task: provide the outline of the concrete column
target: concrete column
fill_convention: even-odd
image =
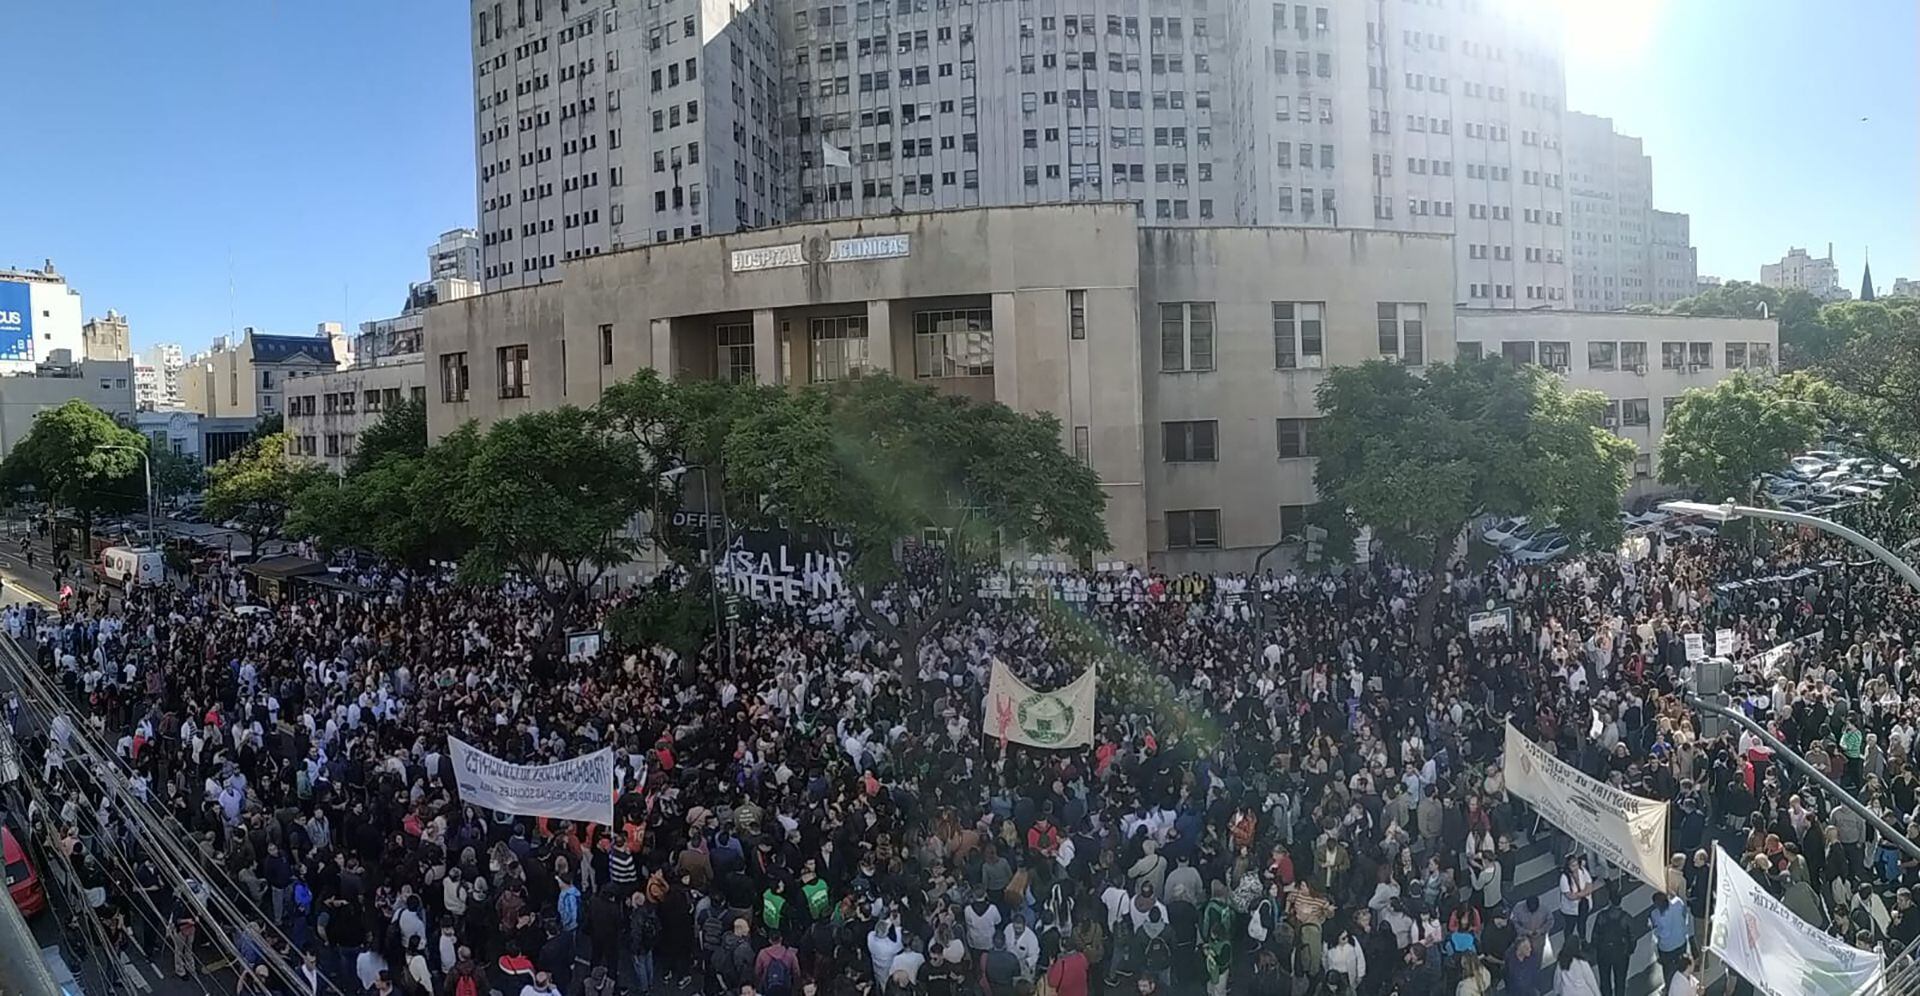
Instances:
[[[650,323],[651,353],[651,366],[665,380],[675,380],[678,374],[677,359],[674,354],[671,319],[652,319]]]
[[[992,296],[994,379],[994,399],[1016,410],[1023,410],[1019,392],[1015,295],[1011,293],[997,293]]]
[[[776,385],[780,383],[780,369],[777,336],[777,325],[773,311],[766,309],[753,311],[752,318],[754,367],[756,382],[762,385]]]
[[[869,365],[877,372],[888,372],[911,380],[912,370],[902,372],[895,369],[893,332],[891,318],[891,300],[875,300],[867,303]]]

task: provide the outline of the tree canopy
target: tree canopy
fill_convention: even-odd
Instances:
[[[205,499],[206,514],[211,521],[234,521],[249,540],[249,549],[258,557],[263,540],[281,535],[296,494],[327,473],[322,468],[290,458],[286,434],[257,438],[209,470]]]
[[[1816,411],[1751,374],[1738,373],[1711,388],[1688,390],[1666,416],[1664,434],[1660,444],[1660,479],[1666,483],[1691,485],[1713,502],[1731,497],[1750,501],[1756,478],[1763,472],[1779,470],[1788,459],[1809,447],[1819,436],[1819,417]]]
[[[36,416],[27,435],[14,446],[0,466],[0,481],[10,488],[29,487],[53,505],[75,509],[86,519],[96,512],[138,508],[144,500],[139,453],[147,449],[147,439],[115,422],[103,411],[77,398]],[[131,489],[124,483],[131,476]]]
[[[1526,515],[1556,522],[1574,544],[1597,545],[1617,542],[1619,504],[1634,447],[1600,426],[1606,399],[1595,391],[1568,391],[1547,371],[1491,358],[1454,364],[1431,364],[1420,377],[1405,366],[1379,361],[1331,370],[1319,389],[1321,454],[1315,476],[1322,503],[1346,511],[1355,523],[1372,527],[1376,540],[1407,562],[1426,566],[1433,578],[1420,605],[1419,633],[1423,641],[1431,638],[1431,617],[1445,572],[1467,524],[1484,515]]]
[[[360,434],[353,459],[349,464],[348,473],[363,471],[373,467],[390,454],[416,458],[424,455],[428,447],[427,409],[424,398],[410,398],[386,410],[381,419]]]
[[[1781,370],[1800,369],[1820,362],[1830,356],[1839,344],[1839,339],[1826,323],[1821,301],[1804,290],[1780,290],[1755,283],[1736,280],[1704,291],[1664,309],[1668,313],[1694,317],[1773,318],[1779,322],[1780,332]]]

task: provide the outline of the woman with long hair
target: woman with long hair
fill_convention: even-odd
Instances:
[[[1557,960],[1554,978],[1554,993],[1558,996],[1603,996],[1597,974],[1592,963],[1587,956],[1584,942],[1578,936],[1567,936]]]
[[[1569,936],[1584,937],[1586,922],[1592,907],[1591,895],[1596,886],[1592,876],[1586,869],[1584,858],[1577,854],[1569,854],[1563,863],[1563,869],[1559,881],[1559,919],[1563,932]]]

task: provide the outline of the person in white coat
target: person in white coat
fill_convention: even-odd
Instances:
[[[1557,961],[1557,967],[1554,978],[1554,993],[1558,996],[1603,996],[1598,977],[1593,965],[1587,957],[1583,941],[1576,936],[1568,936]]]
[[[1330,971],[1339,971],[1345,975],[1350,991],[1358,991],[1367,971],[1365,954],[1349,930],[1342,929],[1333,944],[1329,945],[1325,957],[1324,968]]]
[[[1020,978],[1030,980],[1036,977],[1040,949],[1037,934],[1029,928],[1024,916],[1018,915],[1004,929],[1006,950],[1014,954],[1020,965]]]

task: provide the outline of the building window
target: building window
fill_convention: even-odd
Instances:
[[[1712,355],[1713,351],[1711,342],[1693,342],[1688,344],[1688,368],[1711,369],[1713,365]]]
[[[325,455],[328,457],[337,457],[341,455],[340,438],[337,434],[327,433],[324,438]]]
[[[1741,370],[1747,368],[1747,343],[1740,343],[1730,342],[1725,344],[1725,368],[1731,370]]]
[[[379,389],[369,389],[364,391],[364,411],[368,413],[375,413],[381,411],[381,395]],[[343,411],[351,411],[352,394],[343,395]]]
[[[498,396],[503,399],[526,398],[528,394],[529,347],[525,344],[498,347],[496,351],[498,382]]]
[[[1070,340],[1086,340],[1086,290],[1069,290],[1067,294],[1068,301]]]
[[[916,377],[923,378],[991,377],[994,373],[992,313],[990,308],[975,308],[916,312],[914,316]]]
[[[1773,349],[1772,343],[1756,342],[1749,344],[1749,366],[1754,369],[1765,370],[1771,370],[1773,363],[1772,359]]]
[[[1624,399],[1620,402],[1621,410],[1621,425],[1635,427],[1647,427],[1650,423],[1650,414],[1649,399],[1640,398],[1638,399]]]
[[[1214,370],[1214,305],[1210,302],[1169,303],[1160,305],[1162,365],[1162,372],[1203,372]]]
[[[1530,341],[1508,341],[1501,344],[1503,359],[1516,365],[1526,365],[1534,362],[1534,343]]]
[[[1221,512],[1217,509],[1197,509],[1193,510],[1170,510],[1166,512],[1167,542],[1168,549],[1209,548],[1218,548],[1220,544],[1219,528]]]
[[[1278,456],[1284,458],[1314,457],[1318,455],[1318,418],[1282,418],[1276,420]]]
[[[1628,341],[1619,343],[1619,370],[1644,374],[1647,367],[1647,346],[1645,342]]]
[[[1288,504],[1280,506],[1280,538],[1282,542],[1299,541],[1304,539],[1310,511],[1313,505]]]
[[[809,332],[811,381],[815,383],[839,380],[862,373],[868,367],[868,329],[866,316],[817,317],[810,320]]]
[[[1633,466],[1633,473],[1636,478],[1652,477],[1652,458],[1650,454],[1643,453],[1636,455]]]
[[[1090,427],[1083,425],[1073,427],[1072,440],[1074,458],[1086,465],[1091,466],[1090,439]]]
[[[1215,420],[1163,421],[1163,460],[1167,462],[1213,462],[1218,460],[1217,432],[1218,424]]]
[[[1380,353],[1383,357],[1396,357],[1407,365],[1424,365],[1424,327],[1425,305],[1421,303],[1398,303],[1384,302],[1377,305],[1378,338]]]
[[[1539,363],[1543,367],[1557,373],[1566,373],[1570,371],[1571,344],[1564,341],[1543,341],[1538,344]]]
[[[1317,302],[1271,302],[1276,368],[1281,369],[1317,369],[1323,365],[1324,336],[1324,304]]]
[[[747,323],[716,325],[715,332],[717,355],[716,367],[719,379],[734,384],[749,384],[755,381],[752,325]]]
[[[1686,364],[1686,344],[1682,342],[1662,342],[1662,370],[1683,370]]]
[[[1456,346],[1457,360],[1461,362],[1472,361],[1477,361],[1483,358],[1483,348],[1482,343],[1475,341],[1459,341]]]
[[[1589,355],[1588,360],[1589,370],[1596,371],[1611,371],[1616,369],[1617,361],[1618,344],[1614,342],[1596,342],[1589,342]]]
[[[611,366],[613,362],[613,324],[600,324],[598,328],[600,361],[602,366]]]
[[[409,393],[411,401],[416,404],[424,404],[426,400],[426,388],[421,385],[410,386]],[[309,413],[310,413],[312,399],[309,399]]]
[[[469,368],[465,351],[440,355],[440,366],[443,402],[463,402],[467,400],[469,385]]]

